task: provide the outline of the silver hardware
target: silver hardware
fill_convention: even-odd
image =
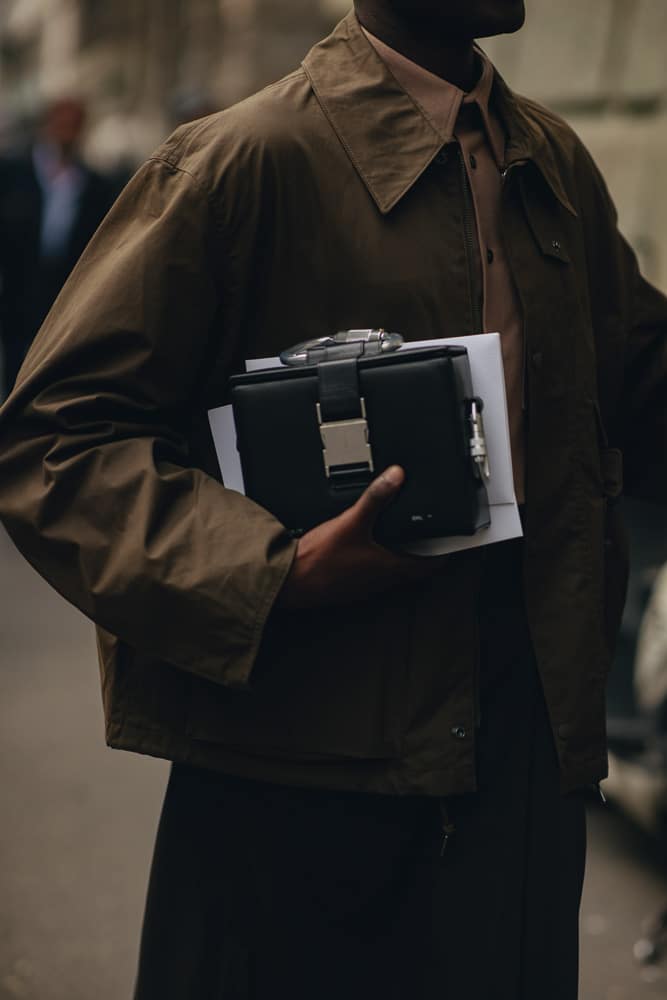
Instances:
[[[365,400],[360,398],[362,417],[339,421],[323,422],[320,403],[316,403],[317,415],[323,447],[323,458],[326,476],[330,478],[332,468],[355,465],[366,465],[370,472],[375,471],[369,437]]]
[[[469,440],[470,452],[473,461],[477,466],[481,475],[487,480],[490,478],[490,471],[482,413],[480,408],[476,399],[470,400],[470,412],[469,416],[471,428],[471,436]]]
[[[282,364],[290,367],[318,363],[322,361],[379,354],[396,350],[402,346],[403,338],[400,334],[388,332],[382,329],[354,329],[339,332],[334,335],[315,338],[300,343],[282,352],[280,358]]]

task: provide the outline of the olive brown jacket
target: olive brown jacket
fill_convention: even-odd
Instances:
[[[466,207],[455,138],[441,133],[392,77],[350,13],[291,75],[233,108],[180,129],[144,164],[102,223],[42,328],[0,417],[0,514],[18,548],[53,585],[96,623],[109,745],[279,782],[442,796],[475,787],[476,598],[485,559],[480,549],[453,554],[433,579],[349,606],[302,612],[276,610],[273,604],[291,566],[296,544],[272,516],[222,483],[207,424],[207,408],[226,402],[228,378],[249,357],[273,355],[294,342],[352,327],[383,326],[417,339],[469,334],[478,310],[466,245]],[[653,499],[666,499],[667,300],[640,277],[634,255],[617,231],[614,208],[596,166],[569,127],[552,113],[512,93],[498,76],[491,96],[508,135],[502,209],[504,234],[524,321],[527,428],[525,587],[529,625],[559,755],[564,791],[599,779],[606,773],[605,681],[623,599],[626,566],[615,501],[621,490],[621,453],[627,491]]]

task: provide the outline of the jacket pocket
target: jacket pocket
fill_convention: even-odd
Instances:
[[[231,690],[200,679],[194,681],[187,730],[190,738],[223,744],[249,752],[277,754],[293,758],[310,757],[385,759],[400,756],[404,727],[403,721],[412,620],[412,615],[396,595],[383,596],[374,601],[348,607],[274,614],[267,627],[248,691]]]
[[[568,249],[566,231],[562,219],[565,210],[551,192],[545,193],[543,182],[536,188],[534,176],[522,176],[520,182],[520,190],[523,207],[529,227],[543,257],[560,265],[571,265],[571,257]]]

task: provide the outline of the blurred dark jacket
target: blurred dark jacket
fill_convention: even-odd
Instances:
[[[33,155],[29,153],[0,160],[0,231],[2,235],[0,254],[0,329],[5,352],[5,381],[7,388],[11,388],[21,362],[33,338],[93,233],[112,204],[114,189],[105,178],[82,163],[75,164],[80,176],[80,185],[67,237],[57,252],[47,255],[42,252],[42,228],[44,208],[44,194],[38,178]]]
[[[272,609],[292,562],[296,544],[270,514],[222,484],[207,423],[207,408],[225,402],[229,375],[248,357],[273,356],[293,342],[351,327],[385,326],[413,340],[469,333],[474,307],[466,255],[460,163],[452,137],[441,134],[394,80],[350,14],[290,76],[230,110],[178,130],[137,173],[93,239],[29,353],[19,383],[0,413],[0,513],[20,550],[57,589],[97,623],[108,741],[110,745],[284,783],[440,796],[474,789],[478,642],[477,597],[484,568],[483,549],[454,554],[434,579],[345,607],[290,613]],[[627,568],[617,513],[623,451],[629,493],[667,499],[667,300],[640,277],[634,255],[618,232],[610,196],[586,149],[560,118],[511,92],[498,76],[491,96],[508,133],[502,224],[525,323],[528,427],[524,574],[528,618],[566,790],[597,781],[606,774],[605,683],[623,600]]]

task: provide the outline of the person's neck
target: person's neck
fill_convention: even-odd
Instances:
[[[364,8],[356,11],[358,20],[368,32],[393,49],[430,72],[448,81],[466,92],[472,90],[479,76],[479,67],[474,48],[474,40],[458,40],[444,41],[434,36],[432,32],[415,33],[414,26],[408,24],[397,14],[383,9],[379,11]]]

